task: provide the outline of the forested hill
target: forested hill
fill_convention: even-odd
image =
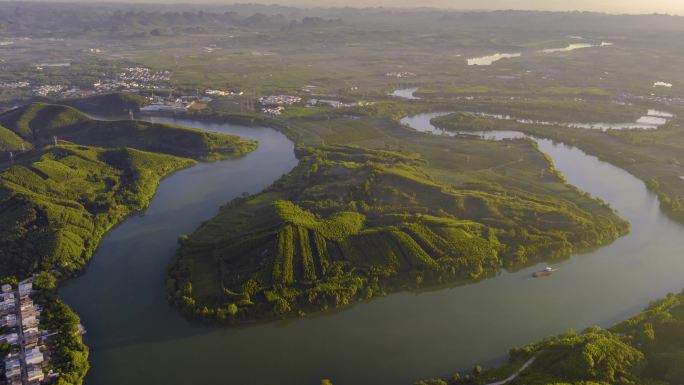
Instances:
[[[104,233],[130,213],[144,209],[149,203],[161,178],[179,169],[193,165],[198,160],[210,160],[228,156],[239,156],[255,149],[257,143],[237,137],[201,131],[185,127],[132,121],[100,121],[92,119],[74,108],[57,105],[34,103],[0,115],[0,148],[16,151],[23,145],[23,150],[15,158],[15,162],[0,172],[0,278],[23,278],[32,273],[49,270],[58,275],[72,273],[81,269],[91,256]],[[58,137],[58,146],[54,145],[53,136]]]
[[[16,151],[20,149],[22,143],[38,147],[53,143],[55,137],[59,140],[84,145],[106,147],[130,147],[145,151],[157,152],[200,160],[217,159],[226,156],[235,156],[254,149],[254,143],[232,136],[222,135],[174,125],[136,121],[102,121],[92,119],[75,108],[59,105],[40,103],[34,103],[0,114],[0,126],[11,131],[3,136],[0,128],[0,148]]]
[[[342,146],[329,146],[314,149],[300,148],[300,165],[270,189],[255,196],[234,201],[188,238],[182,238],[177,257],[170,270],[169,293],[172,300],[188,313],[202,318],[231,322],[278,317],[342,306],[361,299],[367,299],[393,291],[491,276],[503,268],[515,268],[544,259],[563,257],[576,250],[604,244],[627,232],[628,225],[606,206],[590,213],[569,200],[510,189],[507,193],[486,183],[456,188],[437,182],[425,170],[426,163],[418,155]],[[549,173],[548,178],[559,180],[559,175]]]

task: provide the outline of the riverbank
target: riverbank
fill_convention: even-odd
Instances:
[[[657,130],[612,130],[606,131],[528,124],[512,121],[504,121],[482,117],[478,117],[474,126],[470,127],[466,124],[464,128],[467,131],[479,131],[486,135],[490,130],[514,130],[536,137],[548,139],[577,147],[590,154],[626,170],[644,182],[649,189],[658,195],[662,210],[674,220],[684,224],[684,206],[679,193],[684,186],[684,138],[680,133],[680,124],[678,120],[669,123]],[[430,124],[448,132],[455,132],[461,126],[448,116],[441,115],[436,115]]]
[[[541,141],[538,150],[552,157],[555,165],[572,184],[606,201],[633,225],[631,233],[608,246],[558,263],[562,270],[548,280],[534,280],[531,275],[539,266],[508,272],[475,284],[424,292],[394,294],[335,313],[228,330],[189,323],[166,303],[163,272],[176,248],[177,235],[190,232],[216,213],[216,207],[245,191],[257,193],[290,169],[257,181],[262,172],[282,170],[282,166],[296,164],[292,143],[276,131],[251,127],[229,132],[260,141],[260,149],[272,158],[262,156],[259,149],[243,159],[201,165],[180,172],[163,181],[145,216],[130,218],[106,236],[92,261],[88,273],[67,284],[60,292],[88,326],[92,367],[87,384],[104,384],[200,381],[209,385],[229,382],[262,384],[279,383],[296,385],[319,383],[321,378],[330,378],[335,383],[371,382],[382,384],[408,383],[424,378],[466,370],[478,364],[492,366],[505,360],[502,354],[511,346],[520,346],[570,328],[580,329],[595,324],[607,326],[640,310],[653,299],[680,289],[683,271],[677,254],[684,247],[681,227],[664,218],[658,208],[658,201],[635,177],[572,148],[554,145],[549,141]],[[215,130],[227,130],[226,126],[196,122],[175,122]],[[347,362],[370,361],[374,365],[350,368]],[[466,151],[471,142],[464,141],[458,151]],[[443,138],[433,137],[426,145]],[[185,369],[189,366],[196,369],[191,373]],[[508,320],[503,328],[500,319]]]
[[[589,381],[608,384],[627,385],[638,383],[679,384],[681,380],[681,356],[684,350],[679,338],[684,332],[684,292],[676,295],[672,294],[652,304],[636,316],[621,322],[605,330],[599,327],[589,328],[580,333],[570,331],[521,348],[511,348],[508,366],[483,370],[479,368],[472,374],[463,376],[456,374],[449,378],[420,381],[414,385],[475,385],[484,383],[490,385],[544,385],[563,381],[577,383]],[[502,379],[508,368],[520,366],[514,374]]]
[[[608,207],[583,195],[567,184],[545,157],[526,141],[507,144],[508,156],[516,160],[488,167],[488,171],[514,166],[521,176],[515,186],[497,185],[485,179],[455,188],[441,183],[433,177],[422,154],[343,146],[299,147],[300,165],[269,189],[260,194],[231,202],[215,217],[180,242],[180,246],[169,270],[168,288],[171,301],[185,313],[199,320],[231,324],[289,317],[332,309],[395,292],[454,282],[475,281],[495,276],[501,269],[520,269],[540,261],[560,260],[575,252],[602,246],[626,234],[630,226]],[[475,139],[469,145],[481,152],[492,150],[500,144]],[[555,196],[538,192],[544,188],[556,190]]]

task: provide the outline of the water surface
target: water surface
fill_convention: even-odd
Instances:
[[[417,100],[421,99],[421,98],[414,95],[414,93],[418,90],[417,86],[416,88],[412,88],[400,89],[394,91],[389,95],[396,97],[402,98],[410,100]]]
[[[496,53],[496,54],[479,57],[467,59],[467,64],[470,66],[487,66],[491,65],[496,62],[504,59],[515,58],[519,57],[523,54],[519,53]]]
[[[216,131],[234,133],[260,141],[260,149],[244,158],[195,166],[165,179],[146,214],[126,220],[104,239],[86,273],[63,288],[60,293],[82,317],[91,351],[92,369],[85,384],[91,385],[203,384],[318,385],[321,378],[331,378],[336,385],[384,385],[411,384],[417,379],[448,375],[457,370],[467,370],[476,364],[494,364],[504,359],[508,349],[572,328],[579,330],[593,324],[607,325],[640,311],[649,301],[682,288],[684,228],[666,218],[659,210],[657,200],[640,181],[624,171],[572,148],[538,139],[541,150],[551,155],[559,168],[572,183],[608,202],[633,224],[632,233],[610,245],[588,254],[574,256],[558,266],[561,271],[546,279],[530,278],[538,266],[469,285],[420,293],[399,293],[326,315],[240,328],[218,329],[187,322],[165,303],[164,270],[175,250],[177,235],[189,232],[214,215],[219,206],[244,191],[257,192],[294,166],[293,144],[275,130],[189,122],[174,122]],[[412,122],[428,126],[431,115],[413,118]]]
[[[631,129],[650,130],[655,130],[668,123],[676,116],[674,114],[654,109],[649,109],[646,114],[640,117],[634,122],[623,123],[605,122],[580,123],[574,122],[557,122],[529,119],[523,119],[503,114],[476,112],[471,113],[487,118],[509,121],[525,124],[552,126],[561,126],[584,129],[593,129],[605,131],[610,130],[627,130]],[[429,121],[426,123],[425,119],[429,117],[431,119],[442,116],[448,115],[453,112],[436,112],[406,117],[401,120],[401,123],[417,128],[414,125],[418,126],[420,131],[443,135],[454,136],[459,134],[452,131],[443,130],[432,125]]]

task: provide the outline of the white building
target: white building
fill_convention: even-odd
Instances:
[[[32,383],[43,381],[45,379],[45,375],[42,370],[40,366],[32,366],[28,369],[27,373],[27,377],[29,382]]]
[[[19,286],[19,294],[21,297],[30,295],[32,290],[32,283],[30,282],[26,283],[20,283]]]
[[[15,314],[6,314],[8,315],[1,316],[0,319],[0,326],[12,327],[16,327],[17,325],[17,318]]]
[[[6,342],[12,345],[16,344],[18,342],[19,338],[17,333],[10,333],[8,334],[0,335],[0,341]]]
[[[27,365],[31,365],[40,364],[44,361],[44,357],[42,353],[37,347],[25,352],[25,360],[24,360]]]

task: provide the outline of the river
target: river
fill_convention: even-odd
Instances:
[[[570,257],[551,278],[531,279],[537,266],[465,286],[418,293],[397,293],[330,314],[239,328],[215,328],[187,322],[165,302],[164,270],[176,248],[176,236],[190,231],[215,214],[219,206],[244,191],[257,192],[296,165],[292,143],[276,130],[182,121],[171,121],[209,130],[236,134],[260,141],[259,149],[243,158],[201,165],[176,173],[163,181],[146,214],[129,218],[105,237],[85,274],[64,286],[59,292],[80,316],[87,329],[92,368],[85,385],[106,385],[193,384],[318,385],[321,378],[330,378],[335,385],[382,385],[411,384],[417,379],[448,375],[457,370],[467,370],[476,364],[496,364],[505,359],[508,349],[572,328],[579,330],[592,324],[608,325],[638,312],[652,300],[682,288],[684,228],[666,218],[659,210],[657,198],[647,191],[643,183],[626,172],[573,148],[538,139],[540,149],[550,155],[571,183],[607,201],[632,223],[632,233],[597,251]],[[412,118],[416,129],[429,124],[430,114]]]

